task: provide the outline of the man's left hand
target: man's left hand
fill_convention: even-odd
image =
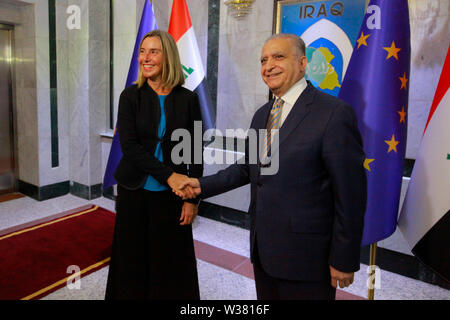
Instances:
[[[339,281],[339,288],[343,288],[347,287],[353,283],[354,277],[354,273],[347,273],[337,270],[331,266],[330,267],[331,281],[331,285],[335,288],[337,288],[337,284]]]

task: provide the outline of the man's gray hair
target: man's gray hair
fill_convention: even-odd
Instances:
[[[265,42],[266,43],[271,40],[275,39],[279,39],[281,38],[286,39],[291,39],[293,43],[295,46],[304,57],[306,49],[306,47],[305,42],[298,36],[294,34],[286,33],[278,33],[280,34],[275,34],[268,38]]]

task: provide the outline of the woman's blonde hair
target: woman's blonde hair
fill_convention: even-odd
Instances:
[[[180,60],[177,46],[172,36],[168,33],[164,31],[160,30],[154,30],[146,34],[145,34],[139,46],[139,53],[144,40],[149,37],[158,37],[161,41],[163,60],[161,75],[162,86],[167,89],[171,89],[178,85],[183,85],[185,82],[185,78],[183,73],[182,66]],[[139,67],[138,73],[138,77],[135,83],[136,83],[140,89],[147,80],[143,75],[141,68]]]

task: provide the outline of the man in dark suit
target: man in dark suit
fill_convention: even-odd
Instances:
[[[249,211],[251,218],[250,247],[258,299],[334,299],[337,285],[347,287],[353,282],[354,272],[359,270],[360,247],[366,202],[366,178],[363,164],[365,157],[355,115],[352,108],[343,101],[316,89],[304,78],[307,61],[304,41],[295,35],[279,34],[271,37],[264,44],[261,57],[261,77],[276,97],[256,111],[251,123],[251,130],[279,128],[279,146],[267,144],[271,157],[278,153],[278,171],[274,174],[262,174],[265,165],[248,163],[248,147],[245,164],[234,164],[214,175],[196,179],[187,179],[176,192],[182,196],[182,188],[189,185],[202,199],[251,183],[251,200]]]

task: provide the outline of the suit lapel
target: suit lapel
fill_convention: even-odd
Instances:
[[[272,152],[276,152],[279,147],[285,140],[294,130],[302,121],[310,111],[310,106],[314,99],[315,89],[308,81],[308,85],[297,100],[288,115],[279,131],[279,141],[278,146],[273,146]]]
[[[271,99],[270,101],[265,104],[262,108],[261,116],[255,122],[255,129],[259,130],[260,129],[266,129],[266,126],[270,111],[275,100],[276,99]]]
[[[266,129],[266,126],[269,114],[275,99],[271,99],[271,100],[267,102],[264,106],[262,106],[261,112],[257,112],[257,113],[252,124],[251,128],[256,130],[257,139],[258,143],[257,149],[258,151],[257,162],[258,166],[254,166],[259,170],[259,166],[261,159],[261,154],[260,156],[261,148],[260,149],[262,143],[264,143],[260,141],[260,134],[259,134],[261,129]],[[253,168],[253,166],[250,167]]]

